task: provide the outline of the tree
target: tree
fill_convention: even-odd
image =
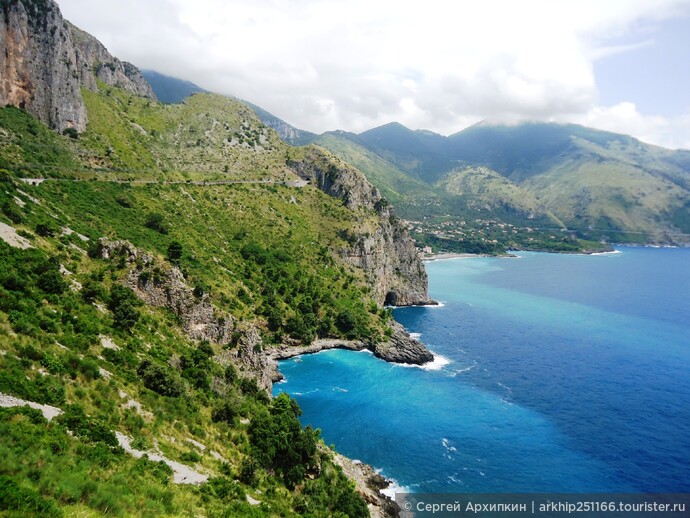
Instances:
[[[172,241],[168,247],[167,252],[167,257],[169,261],[173,264],[178,265],[183,254],[183,248],[182,244],[178,241]]]
[[[113,313],[114,326],[123,330],[130,330],[138,321],[140,316],[136,307],[142,304],[131,289],[115,283],[111,288],[109,307]]]
[[[275,470],[282,478],[287,487],[292,489],[304,479],[306,472],[314,467],[316,457],[318,436],[320,432],[309,427],[303,430],[298,418],[301,414],[301,410],[295,401],[286,394],[282,393],[272,401],[268,412],[254,416],[249,430],[250,436],[252,457],[261,465],[266,468]]]
[[[38,279],[38,285],[44,292],[58,295],[62,294],[67,288],[67,284],[62,277],[62,274],[57,269],[49,269],[41,274]]]

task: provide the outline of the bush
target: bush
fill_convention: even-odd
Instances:
[[[230,403],[226,401],[215,407],[212,411],[212,418],[213,422],[225,422],[232,425],[234,419],[237,414],[236,409]]]
[[[21,486],[13,479],[6,475],[0,475],[0,509],[8,511],[17,511],[25,516],[29,515],[50,516],[63,516],[62,512],[53,501],[43,498],[40,493],[32,489]]]
[[[140,364],[137,372],[142,379],[145,387],[163,396],[178,397],[183,394],[183,389],[182,380],[169,367],[146,360]]]
[[[78,437],[93,442],[101,442],[112,447],[118,446],[118,441],[113,431],[108,428],[106,424],[99,419],[91,418],[87,417],[82,407],[76,404],[72,404],[63,408],[63,414],[57,417],[58,422],[63,424]]]
[[[113,313],[114,325],[117,328],[130,331],[138,321],[140,317],[136,307],[143,304],[136,296],[132,290],[121,285],[115,284],[111,288],[109,307]]]
[[[17,205],[17,204],[8,200],[3,203],[2,208],[2,213],[13,223],[17,224],[22,222],[24,217],[23,214]]]
[[[63,135],[67,136],[72,139],[76,139],[75,140],[79,138],[79,134],[77,130],[76,129],[72,127],[67,127],[69,128],[65,128],[62,132]]]
[[[39,276],[37,284],[40,289],[47,293],[59,295],[65,292],[68,286],[59,270],[51,269],[44,272]]]
[[[303,430],[298,419],[301,412],[297,403],[282,392],[278,397],[273,400],[267,413],[255,415],[249,430],[252,456],[263,467],[274,470],[281,477],[288,488],[292,489],[303,480],[307,471],[315,467],[319,431],[308,427]]]
[[[146,216],[145,226],[161,234],[168,234],[168,229],[164,221],[164,217],[160,214],[156,213],[151,213]]]
[[[37,224],[35,230],[36,234],[42,237],[54,237],[57,231],[55,224],[49,221],[45,221]]]

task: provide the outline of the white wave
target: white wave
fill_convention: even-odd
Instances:
[[[396,364],[402,367],[409,368],[417,368],[428,371],[438,371],[444,369],[442,368],[451,363],[449,359],[440,355],[433,353],[433,351],[430,351],[434,358],[432,361],[419,365],[415,364]]]
[[[346,393],[350,391],[347,389],[335,386],[336,387],[332,387],[333,392],[334,391]]]
[[[363,348],[363,349],[356,351],[354,351],[352,352],[365,353],[373,355],[373,352],[370,350],[366,348]]]
[[[414,332],[410,332],[412,333],[409,333],[411,338],[418,340],[420,340],[421,336],[421,333]]]
[[[612,250],[614,251],[601,252],[597,252],[589,254],[585,254],[587,255],[596,256],[606,256],[613,255],[622,254],[623,252],[619,250]]]
[[[443,369],[443,367],[451,363],[449,359],[440,355],[434,354],[434,360],[418,366],[420,368],[423,370],[432,371],[437,371]]]
[[[457,375],[465,373],[470,371],[476,367],[478,365],[476,361],[473,361],[475,362],[471,365],[467,367],[461,368],[456,370],[452,373],[451,377],[456,377]]]
[[[449,440],[446,438],[442,438],[442,444],[445,449],[450,452],[454,452],[453,453],[457,452],[457,448],[455,447],[450,445]]]
[[[410,487],[400,485],[398,482],[384,475],[383,476],[391,483],[385,488],[380,490],[380,493],[394,500],[396,494],[401,493],[410,493],[412,492]],[[382,474],[381,471],[377,469],[376,471],[378,474]]]

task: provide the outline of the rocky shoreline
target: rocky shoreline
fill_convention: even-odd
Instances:
[[[343,349],[355,351],[369,350],[378,358],[394,363],[421,365],[435,360],[433,354],[418,340],[412,337],[401,324],[394,322],[393,333],[388,341],[376,344],[369,343],[359,340],[329,339],[319,339],[308,345],[282,345],[264,351],[261,363],[264,367],[263,379],[270,378],[271,385],[284,379],[278,368],[278,361],[306,354],[312,354],[331,349]],[[372,466],[346,457],[334,452],[334,461],[355,484],[358,492],[366,501],[372,518],[399,516],[400,509],[394,501],[381,491],[393,483],[376,472]],[[271,392],[271,386],[266,389]]]
[[[268,370],[268,376],[273,383],[280,381],[284,378],[278,368],[278,361],[306,354],[312,354],[331,349],[343,349],[355,351],[369,350],[377,357],[387,362],[417,365],[421,365],[434,361],[434,356],[420,341],[412,337],[401,324],[395,322],[393,326],[393,333],[388,341],[379,343],[369,343],[359,340],[331,339],[319,339],[308,345],[281,345],[264,351],[264,362],[262,362]]]

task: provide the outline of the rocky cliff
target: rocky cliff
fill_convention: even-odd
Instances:
[[[1,0],[2,16],[0,20],[0,48],[4,49],[0,54],[0,105],[13,105],[25,109],[50,127],[59,131],[72,127],[81,133],[86,129],[87,115],[81,92],[82,87],[96,90],[96,78],[111,86],[117,86],[139,95],[155,98],[150,87],[136,67],[115,58],[94,38],[64,20],[56,3],[52,0]]]
[[[331,196],[342,200],[347,207],[353,210],[362,209],[376,214],[377,224],[363,232],[349,236],[350,247],[341,251],[343,258],[351,264],[362,269],[366,272],[378,303],[400,306],[416,305],[434,303],[428,297],[428,280],[424,266],[406,229],[396,217],[392,208],[361,172],[316,146],[307,149],[304,159],[288,161],[288,166],[297,174]]]
[[[11,104],[25,109],[51,127],[60,131],[72,127],[81,132],[85,130],[87,120],[86,109],[80,93],[80,73],[77,67],[77,60],[69,29],[65,23],[57,6],[53,1],[39,2],[35,1],[3,0],[0,22],[0,81],[0,105]]]
[[[187,285],[181,272],[177,267],[158,261],[151,255],[137,249],[127,241],[120,240],[114,241],[104,238],[99,241],[99,256],[104,259],[121,259],[128,267],[128,273],[125,279],[125,284],[134,291],[141,300],[152,306],[168,308],[176,315],[187,335],[194,340],[204,340],[225,345],[231,342],[235,324],[231,315],[222,315],[211,303],[207,294],[196,295],[193,289]]]
[[[108,260],[119,260],[128,269],[123,281],[141,300],[151,306],[167,308],[177,317],[185,333],[194,340],[204,340],[226,346],[216,359],[223,365],[233,363],[242,371],[255,378],[259,387],[270,392],[274,382],[283,378],[278,369],[277,361],[297,355],[313,353],[326,349],[339,348],[355,350],[369,349],[378,357],[389,362],[421,365],[433,360],[433,355],[417,340],[411,337],[399,323],[394,323],[392,336],[386,341],[378,343],[337,339],[320,339],[309,345],[284,345],[274,348],[265,348],[259,330],[251,323],[238,324],[232,316],[224,314],[213,305],[206,294],[196,295],[188,285],[179,269],[135,247],[127,241],[102,238],[98,246],[98,257]]]
[[[150,85],[145,79],[139,69],[130,63],[122,61],[110,54],[102,43],[92,36],[68,22],[67,23],[75,46],[75,50],[81,85],[95,91],[97,87],[96,79],[112,86],[118,87],[139,96],[155,99],[155,95]]]

